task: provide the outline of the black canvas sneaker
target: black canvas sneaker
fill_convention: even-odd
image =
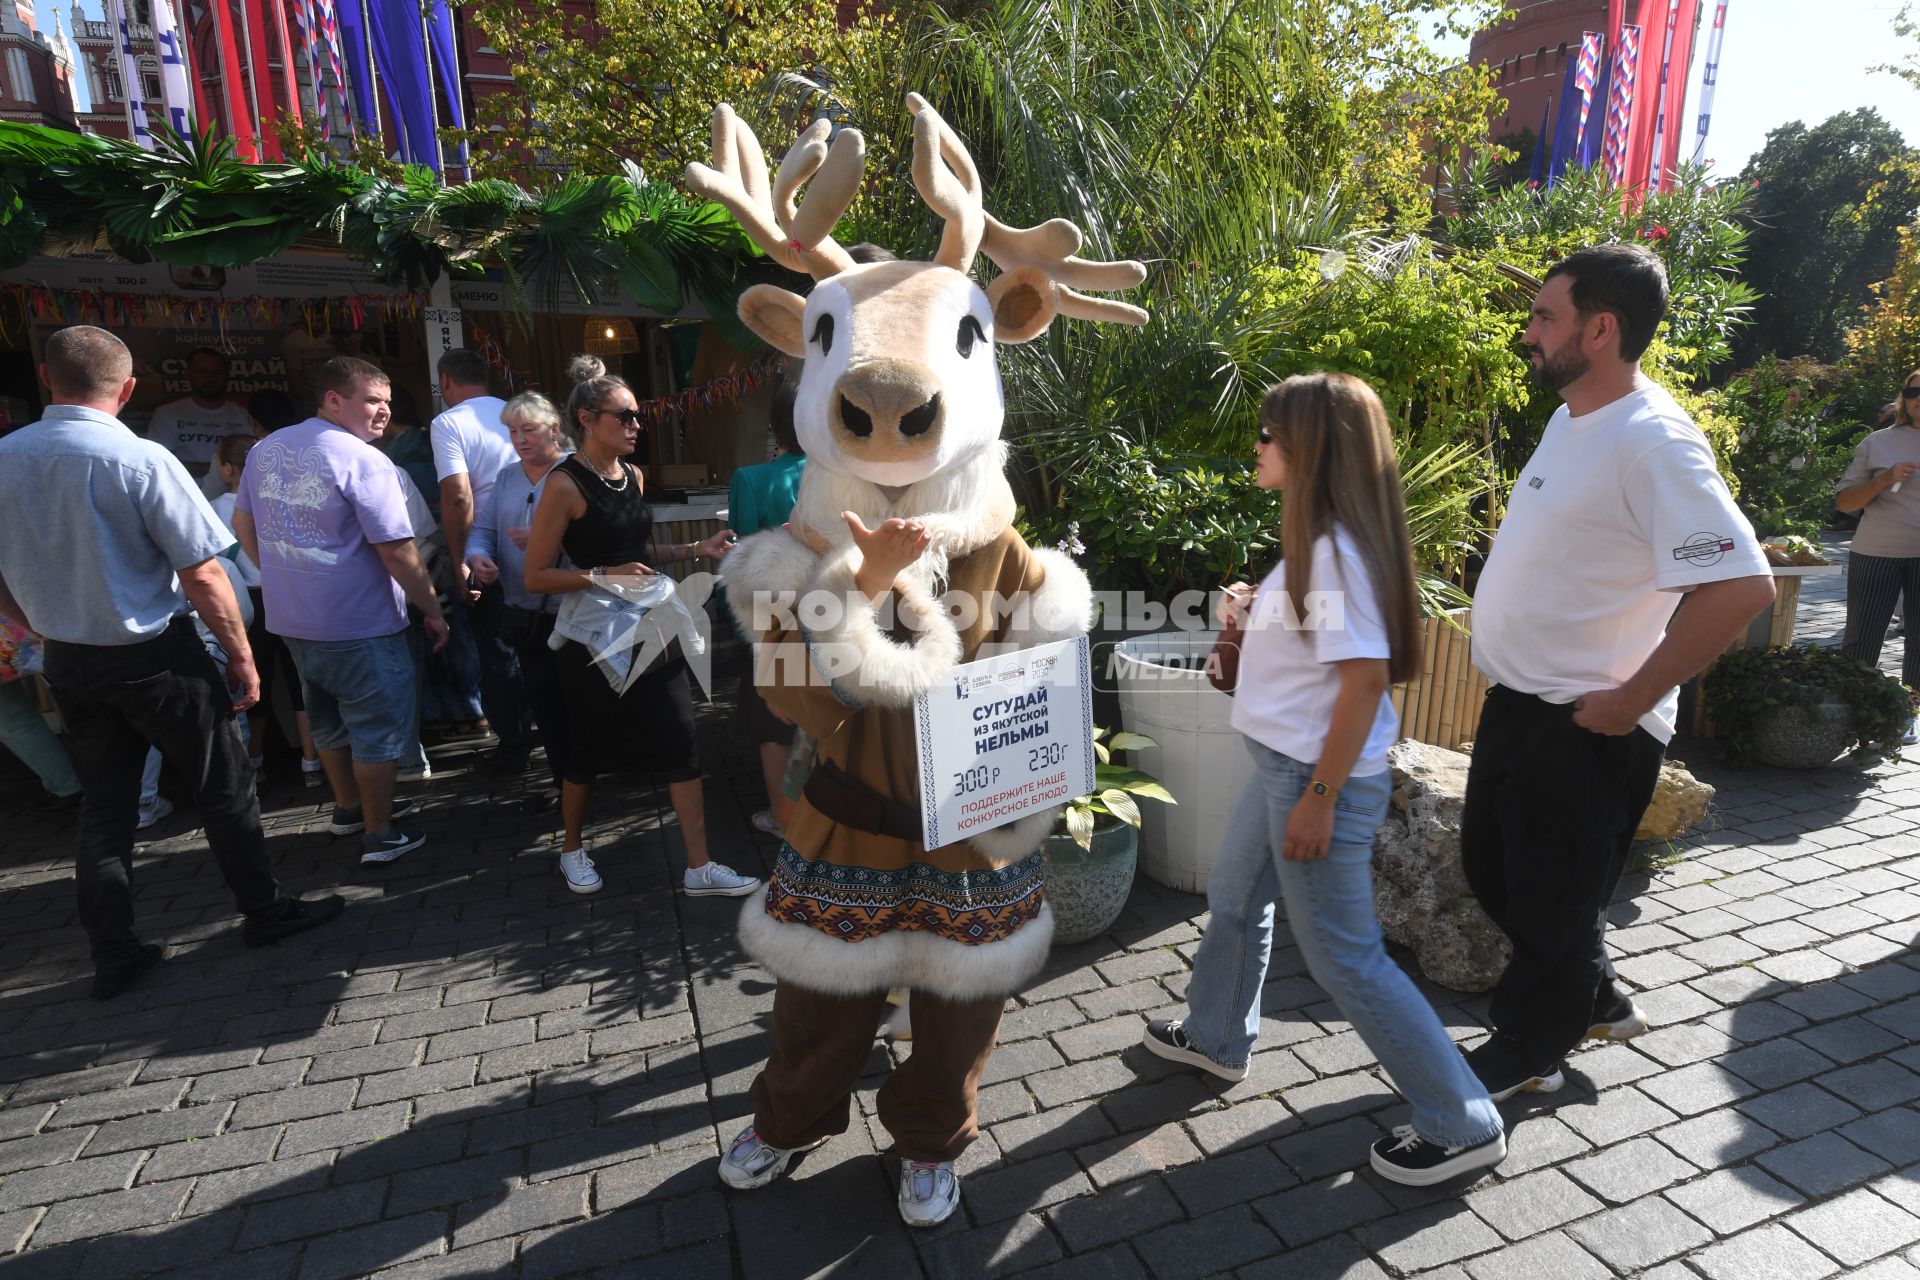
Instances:
[[[1156,1019],[1149,1022],[1143,1032],[1142,1043],[1150,1052],[1165,1059],[1199,1068],[1227,1081],[1238,1082],[1245,1079],[1248,1073],[1247,1065],[1235,1067],[1217,1062],[1194,1047],[1188,1038],[1179,1020]]]
[[[331,813],[328,828],[331,835],[340,836],[364,831],[363,811],[360,806],[349,808],[335,806]],[[391,802],[389,820],[396,820],[411,813],[416,805],[412,797],[395,797]]]
[[[1592,1023],[1585,1034],[1585,1039],[1598,1040],[1626,1041],[1644,1033],[1649,1029],[1649,1020],[1644,1012],[1626,996],[1609,985],[1602,990],[1592,1014]]]
[[[1497,1165],[1507,1155],[1504,1132],[1473,1146],[1449,1148],[1439,1146],[1419,1136],[1410,1125],[1403,1125],[1371,1146],[1370,1164],[1381,1176],[1403,1185],[1422,1187],[1438,1184],[1468,1173]]]
[[[1469,1065],[1494,1102],[1503,1101],[1521,1092],[1555,1092],[1564,1086],[1563,1062],[1555,1061],[1543,1066],[1536,1066],[1527,1062],[1520,1046],[1505,1037],[1496,1034],[1465,1055]]]

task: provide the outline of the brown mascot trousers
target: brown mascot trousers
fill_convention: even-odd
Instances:
[[[850,997],[821,994],[782,981],[777,987],[772,1018],[772,1054],[750,1090],[760,1139],[777,1148],[798,1148],[846,1131],[851,1121],[851,1095],[873,1056],[879,1019],[886,1007],[886,992]],[[995,1044],[1005,998],[957,1001],[916,989],[910,1001],[912,1034],[910,1057],[891,1074],[878,1094],[878,1113],[901,1159],[927,1162],[955,1160],[978,1135],[976,1100],[979,1081]]]

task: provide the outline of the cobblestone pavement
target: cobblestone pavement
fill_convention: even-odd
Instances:
[[[488,781],[459,750],[439,749],[425,800],[429,847],[371,875],[326,831],[316,794],[277,779],[266,788],[271,845],[284,881],[303,892],[343,886],[353,901],[340,923],[279,948],[245,951],[188,810],[138,853],[140,927],[173,951],[156,977],[107,1006],[86,999],[87,964],[71,906],[68,823],[0,803],[0,1276],[473,1277],[951,1276],[1341,1278],[1764,1280],[1920,1277],[1920,824],[1920,768],[1785,774],[1718,767],[1711,745],[1682,743],[1675,752],[1721,788],[1711,831],[1687,840],[1684,862],[1622,886],[1611,942],[1657,1029],[1632,1043],[1581,1050],[1562,1093],[1506,1103],[1513,1151],[1496,1176],[1471,1187],[1409,1192],[1364,1170],[1365,1144],[1405,1116],[1367,1051],[1279,939],[1252,1077],[1228,1089],[1172,1069],[1136,1047],[1145,1017],[1178,1005],[1203,922],[1204,902],[1142,883],[1110,936],[1063,951],[1009,1009],[981,1102],[985,1135],[966,1158],[963,1213],[928,1234],[901,1226],[872,1104],[888,1051],[876,1046],[856,1125],[767,1190],[735,1196],[715,1184],[718,1147],[742,1122],[773,992],[731,940],[737,903],[671,894],[681,860],[662,793],[607,789],[596,851],[609,888],[593,899],[569,895],[553,869],[550,824],[512,806],[528,783]],[[747,826],[758,784],[718,782],[707,796],[716,852],[761,873],[772,848]],[[1457,1039],[1481,1035],[1482,1000],[1428,988]],[[1806,636],[1837,633],[1838,579],[1809,583]],[[751,779],[751,761],[729,751],[716,774]],[[727,739],[722,708],[702,728],[716,747]]]

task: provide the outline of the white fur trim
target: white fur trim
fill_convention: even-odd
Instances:
[[[891,496],[880,485],[842,472],[835,472],[812,458],[804,470],[790,520],[797,526],[806,525],[835,547],[851,546],[851,534],[841,514],[851,509],[871,528],[888,518],[919,518],[927,525],[933,542],[920,564],[937,567],[922,575],[929,583],[944,575],[945,564],[991,543],[1010,525],[1016,507],[1005,474],[1007,445],[996,438],[947,468]]]
[[[757,636],[776,621],[774,610],[791,611],[799,593],[817,569],[819,556],[784,529],[768,529],[745,538],[730,551],[722,563],[721,570],[726,605],[745,635]]]
[[[1006,638],[1018,647],[1024,648],[1085,635],[1093,625],[1093,592],[1086,574],[1064,553],[1053,548],[1031,548],[1031,554],[1043,571],[1042,586],[1027,594],[1025,615],[1016,614]]]
[[[1005,940],[971,945],[923,932],[897,931],[856,942],[844,941],[803,924],[779,921],[767,914],[763,898],[755,895],[744,904],[739,936],[744,951],[778,980],[827,995],[856,996],[902,987],[932,992],[949,999],[970,1000],[1009,995],[1019,990],[1045,963],[1055,928],[1050,906],[1043,903],[1040,913]]]
[[[945,610],[912,584],[902,581],[897,590],[900,616],[915,637],[909,645],[899,645],[880,630],[876,608],[856,589],[853,562],[859,552],[847,547],[822,556],[821,568],[802,594],[799,621],[806,631],[814,669],[828,680],[841,700],[853,706],[908,707],[919,694],[936,687],[962,658],[962,642]],[[816,601],[826,616],[816,628],[808,605]]]
[[[1011,823],[967,838],[967,843],[980,853],[1000,863],[1009,863],[1025,857],[1041,847],[1065,806],[1054,806],[1028,815]]]

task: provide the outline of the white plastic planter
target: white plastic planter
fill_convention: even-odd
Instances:
[[[1178,890],[1204,893],[1234,804],[1251,776],[1254,767],[1242,736],[1230,726],[1232,699],[1211,687],[1202,668],[1216,638],[1215,632],[1167,632],[1129,639],[1116,645],[1113,660],[1124,729],[1154,738],[1160,746],[1131,753],[1129,759],[1166,785],[1178,804],[1143,803],[1138,870],[1156,882]]]

